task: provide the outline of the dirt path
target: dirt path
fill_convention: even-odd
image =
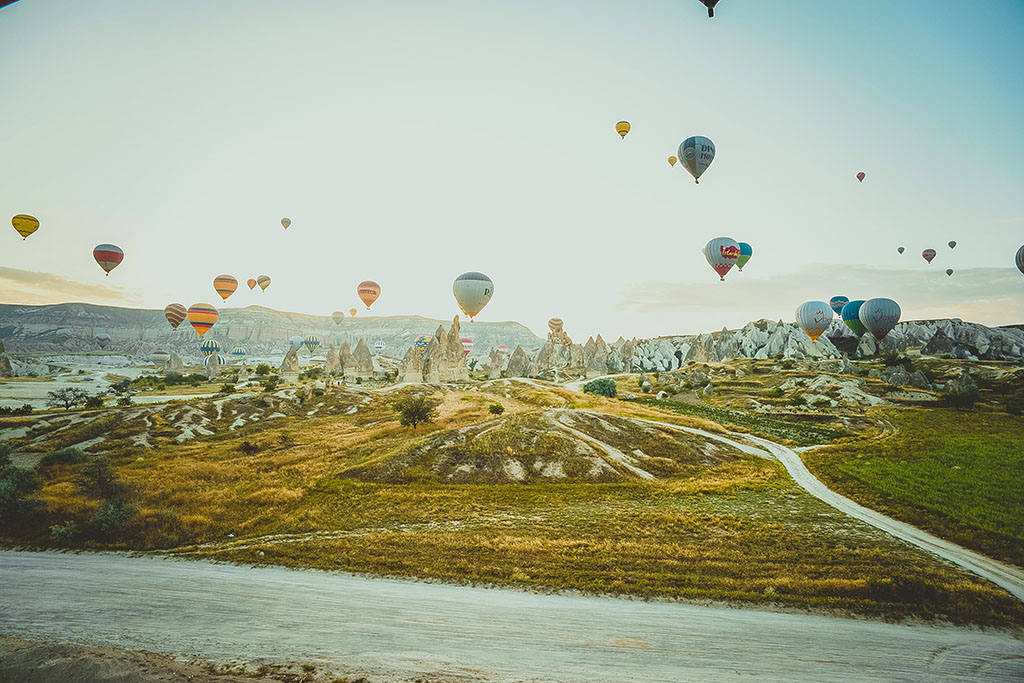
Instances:
[[[741,677],[794,681],[851,680],[1007,680],[1024,675],[1024,642],[1014,633],[947,626],[905,625],[837,617],[569,595],[541,595],[527,592],[362,577],[333,572],[248,567],[108,553],[0,552],[0,585],[4,586],[0,634],[37,641],[144,650],[223,663],[236,660],[252,670],[263,664],[306,664],[350,678],[365,676],[371,681],[416,679],[456,681],[631,681],[734,680]]]

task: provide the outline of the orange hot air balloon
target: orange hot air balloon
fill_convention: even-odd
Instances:
[[[205,303],[195,303],[187,310],[187,318],[200,337],[201,337],[215,324],[219,317],[219,313],[212,305]]]
[[[265,291],[271,282],[271,277],[264,275],[262,275],[257,278],[257,283],[260,287],[262,291]]]
[[[362,281],[357,287],[357,294],[369,311],[371,305],[377,300],[381,292],[381,288],[379,284],[373,281]]]
[[[238,280],[231,275],[223,274],[216,277],[213,282],[215,291],[226,301],[236,290],[238,286]]]
[[[175,329],[187,318],[187,310],[183,305],[176,303],[172,303],[165,307],[164,311],[165,317],[172,328]]]
[[[258,281],[254,278],[249,278],[251,279],[248,279],[246,284],[250,290],[253,290],[256,286]]]
[[[352,308],[348,310],[351,317],[355,317],[357,313],[358,312],[356,308]]]

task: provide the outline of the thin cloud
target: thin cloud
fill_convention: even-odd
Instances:
[[[49,304],[73,301],[79,302],[134,303],[139,301],[138,297],[129,294],[121,287],[79,282],[53,273],[38,272],[0,266],[0,301],[7,303],[30,304]]]

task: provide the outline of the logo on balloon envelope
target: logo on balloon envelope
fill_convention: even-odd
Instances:
[[[720,252],[723,258],[735,260],[740,256],[740,248],[737,246],[720,246]]]

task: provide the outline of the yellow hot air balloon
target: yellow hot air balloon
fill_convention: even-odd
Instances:
[[[355,317],[357,313],[358,312],[356,308],[350,308],[349,311],[349,313],[351,317]]]
[[[620,121],[616,123],[615,128],[616,132],[623,138],[628,134],[631,128],[630,123],[626,121]]]
[[[17,232],[25,239],[39,228],[39,220],[32,216],[25,214],[19,214],[12,217],[12,225]]]
[[[286,217],[281,219],[281,223],[284,229],[286,229],[290,226],[292,221],[288,218]]]
[[[674,166],[677,162],[677,157],[673,155],[668,157],[668,162],[670,166]]]
[[[271,278],[266,275],[262,275],[257,278],[257,283],[261,290],[265,291],[271,282]]]
[[[238,280],[229,274],[223,274],[216,277],[213,282],[215,290],[225,301],[235,292],[238,286]]]

